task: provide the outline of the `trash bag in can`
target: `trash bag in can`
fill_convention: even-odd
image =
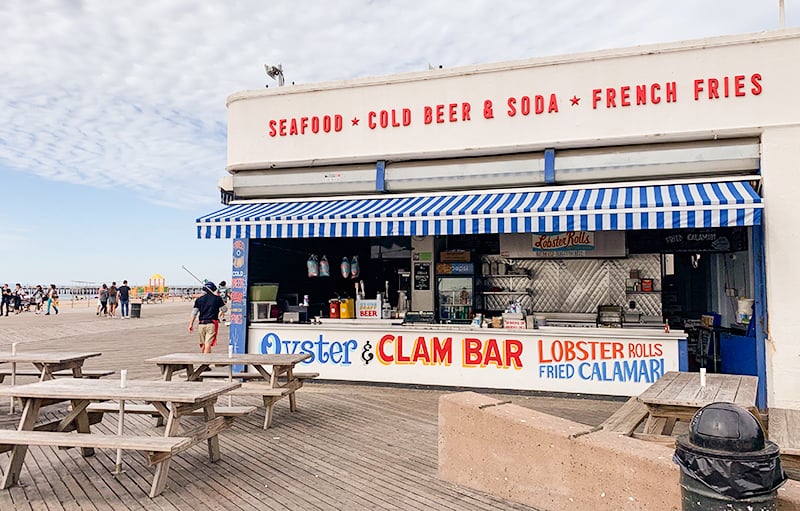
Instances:
[[[787,479],[782,468],[777,444],[766,440],[763,429],[757,419],[748,411],[731,403],[712,403],[699,410],[692,419],[689,428],[689,434],[677,437],[673,459],[681,468],[683,482],[686,476],[689,484],[682,484],[684,492],[707,489],[712,492],[702,492],[707,496],[719,495],[722,500],[735,500],[754,499],[763,501],[757,497],[762,496],[768,499]],[[698,481],[702,486],[690,484]]]

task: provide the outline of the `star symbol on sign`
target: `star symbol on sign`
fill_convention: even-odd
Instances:
[[[574,95],[570,100],[571,102],[571,106],[574,106],[579,105],[580,98]]]
[[[351,120],[352,126],[357,126],[359,122],[359,119],[356,117],[355,117]]]

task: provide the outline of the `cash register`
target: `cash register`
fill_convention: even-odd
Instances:
[[[435,321],[434,311],[408,311],[405,315],[402,323],[403,325],[412,324],[433,324]]]
[[[613,327],[622,328],[624,323],[624,314],[622,306],[614,305],[599,305],[597,310],[596,323],[596,327]]]

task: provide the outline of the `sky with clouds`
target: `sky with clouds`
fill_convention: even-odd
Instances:
[[[0,3],[0,24],[4,31],[0,79],[0,282],[27,284],[120,281],[145,284],[150,275],[161,272],[174,285],[193,282],[182,266],[201,277],[217,281],[231,276],[230,240],[197,240],[194,219],[221,207],[216,182],[226,174],[226,97],[234,92],[277,85],[264,73],[264,64],[282,64],[287,83],[311,83],[424,70],[428,65],[450,67],[779,29],[779,0],[528,0],[336,0],[242,0],[198,2],[194,0],[7,0]],[[786,28],[800,27],[800,0],[785,0]]]

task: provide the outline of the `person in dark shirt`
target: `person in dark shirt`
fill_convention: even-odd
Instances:
[[[194,331],[195,318],[199,325],[198,330],[200,341],[200,345],[202,353],[211,353],[211,348],[216,344],[218,329],[220,312],[225,312],[227,308],[223,300],[217,293],[216,285],[212,282],[208,282],[203,286],[204,294],[195,300],[188,329],[190,333]]]
[[[123,319],[130,318],[129,312],[129,308],[130,288],[128,284],[127,280],[123,280],[122,285],[118,289],[118,295],[120,306],[121,318]]]
[[[2,316],[3,308],[5,306],[5,316],[8,316],[13,296],[12,292],[7,283],[2,286],[2,299],[0,302],[0,316]]]
[[[17,283],[13,292],[13,297],[15,312],[15,314],[20,314],[22,311],[22,301],[25,295],[25,293],[22,288],[20,283]]]

